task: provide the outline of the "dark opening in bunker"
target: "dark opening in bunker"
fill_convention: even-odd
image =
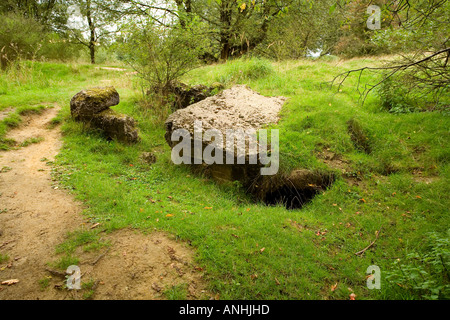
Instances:
[[[265,203],[268,205],[276,205],[281,204],[289,210],[302,208],[302,206],[311,201],[318,192],[319,194],[319,190],[314,189],[310,188],[304,189],[299,189],[285,185],[273,191],[267,193],[265,199]]]
[[[283,205],[287,210],[299,209],[309,202],[312,201],[315,196],[328,188],[335,180],[334,174],[330,173],[318,173],[303,169],[293,171],[287,176],[280,176],[273,178],[269,178],[261,183],[257,194],[262,201],[267,205]]]

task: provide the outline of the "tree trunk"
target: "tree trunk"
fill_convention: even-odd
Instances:
[[[90,33],[89,47],[91,64],[95,64],[95,37],[95,26],[92,20],[91,13],[91,1],[89,0],[87,1],[86,2],[87,10],[86,15],[89,27]]]
[[[94,42],[90,42],[89,44],[90,58],[91,64],[95,64],[95,44]]]
[[[220,9],[220,20],[221,24],[220,37],[220,44],[221,50],[220,59],[224,61],[228,59],[230,55],[231,45],[230,41],[232,34],[231,19],[232,21],[232,8],[233,2],[229,3],[228,1],[222,1]]]

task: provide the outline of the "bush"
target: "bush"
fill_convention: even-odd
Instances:
[[[406,113],[426,111],[432,111],[436,110],[445,111],[450,104],[450,99],[449,84],[439,89],[429,85],[425,82],[420,82],[421,75],[415,70],[407,70],[400,73],[396,74],[383,81],[376,89],[376,91],[381,100],[382,110],[394,113]]]
[[[395,85],[393,77],[391,77],[382,82],[376,91],[381,99],[382,109],[388,111],[392,113],[409,113],[415,111],[415,102],[408,98],[408,93],[405,87]]]
[[[42,43],[42,47],[38,53],[38,56],[46,60],[57,60],[65,62],[70,61],[74,59],[79,58],[83,48],[81,45],[77,45],[72,43],[70,45],[68,40],[63,38],[59,34],[55,33],[48,33]]]
[[[388,272],[385,278],[391,285],[401,289],[401,291],[407,291],[414,299],[428,299],[432,300],[443,299],[450,299],[450,230],[448,230],[446,235],[442,235],[436,232],[429,233],[427,239],[426,246],[422,252],[412,252],[407,255],[405,261],[396,260],[394,270]]]
[[[145,26],[133,24],[128,25],[126,32],[127,36],[121,40],[121,44],[118,48],[118,57],[128,63],[138,74],[144,81],[146,87],[164,94],[172,82],[178,79],[186,73],[200,65],[199,56],[205,51],[205,43],[201,25],[196,19],[192,19],[191,23],[184,26],[175,25],[170,28],[160,28],[149,22]]]
[[[6,14],[0,15],[0,21],[3,21],[0,25],[0,63],[3,70],[10,62],[21,58],[24,59],[31,59],[35,57],[42,46],[42,40],[44,32],[44,27],[33,19],[25,17],[19,14],[9,13],[11,14]]]
[[[132,23],[126,27],[125,36],[117,47],[117,57],[131,66],[137,73],[141,80],[140,84],[143,94],[143,98],[140,104],[144,110],[150,107],[159,122],[165,119],[171,110],[170,106],[173,100],[172,84],[189,71],[201,65],[199,57],[206,51],[206,38],[203,34],[202,23],[193,18],[183,26],[177,25],[170,27],[159,27],[150,22],[145,25]]]

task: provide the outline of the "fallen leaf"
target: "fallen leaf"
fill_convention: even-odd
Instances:
[[[205,207],[203,208],[207,210],[212,209],[212,207]]]
[[[351,300],[355,300],[356,296],[354,293],[352,293],[349,295],[350,299]]]
[[[374,279],[374,275],[372,274],[370,274],[366,276],[365,279],[366,281],[368,279],[373,280]]]
[[[19,280],[17,279],[11,279],[9,280],[4,281],[0,284],[5,285],[6,285],[10,286],[19,282]]]
[[[265,247],[261,248],[260,250],[261,254],[263,251],[264,253]]]
[[[280,284],[279,280],[275,277],[275,281],[277,285],[281,285]]]
[[[334,292],[336,290],[338,283],[337,281],[335,284],[331,286],[331,291]]]
[[[171,214],[167,214],[166,217],[173,217],[175,215]]]

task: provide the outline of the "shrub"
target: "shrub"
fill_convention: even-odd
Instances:
[[[409,113],[415,111],[415,102],[408,98],[408,93],[405,87],[395,85],[393,77],[391,77],[382,82],[376,91],[381,99],[381,103],[382,109],[388,111],[392,113]]]
[[[170,27],[159,27],[150,22],[143,26],[130,23],[126,28],[125,38],[121,39],[117,49],[118,58],[129,64],[137,73],[141,80],[140,84],[143,94],[142,104],[143,109],[151,109],[159,122],[166,118],[171,109],[170,105],[173,101],[172,84],[189,71],[199,66],[200,62],[199,58],[206,48],[206,38],[203,34],[202,23],[193,18],[183,26],[177,25]]]
[[[383,110],[393,113],[406,113],[439,110],[445,111],[448,107],[450,103],[450,98],[449,85],[445,85],[440,88],[432,85],[428,85],[426,81],[422,82],[419,80],[424,76],[415,70],[406,70],[384,80],[376,89],[378,96],[380,97]]]
[[[24,17],[24,16],[12,13],[0,15],[0,21],[3,21],[0,25],[0,63],[3,70],[10,62],[20,58],[29,59],[34,58],[41,47],[44,30],[43,26],[33,19]]]
[[[144,81],[146,87],[164,93],[165,89],[169,88],[171,83],[199,65],[199,57],[205,49],[205,43],[201,28],[201,23],[194,19],[190,23],[182,27],[178,25],[162,28],[156,26],[150,22],[143,26],[142,25],[130,24],[127,28],[126,37],[122,39],[121,44],[118,48],[118,56],[130,65]]]
[[[443,235],[436,232],[428,233],[427,238],[426,245],[423,251],[419,252],[415,251],[407,254],[405,261],[396,260],[394,269],[387,272],[385,279],[393,286],[399,287],[403,291],[407,291],[413,298],[437,300],[438,299],[450,299],[450,229],[447,234]]]
[[[56,60],[65,62],[73,60],[79,58],[83,50],[83,46],[79,45],[73,43],[69,44],[69,40],[65,39],[56,33],[50,33],[45,36],[42,42],[42,47],[39,52],[39,57],[48,60]]]

